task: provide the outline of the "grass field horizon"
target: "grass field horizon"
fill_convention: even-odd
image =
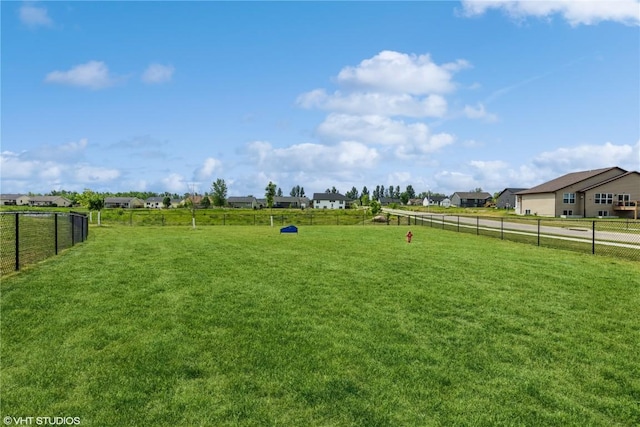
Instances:
[[[299,235],[280,235],[277,227],[91,227],[89,241],[1,280],[0,416],[79,416],[82,425],[102,426],[153,425],[189,426],[234,425],[491,426],[500,425],[549,426],[630,426],[640,424],[640,265],[631,261],[593,256],[414,226],[411,245],[403,238],[409,227],[301,226]]]

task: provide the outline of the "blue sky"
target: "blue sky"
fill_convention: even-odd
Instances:
[[[341,192],[380,185],[451,194],[480,187],[492,193],[508,187],[530,187],[568,172],[613,166],[640,171],[640,3],[636,0],[612,1],[571,1],[309,2],[2,2],[1,125],[1,192],[6,193],[44,193],[55,190],[186,192],[193,188],[204,193],[218,177],[226,180],[230,195],[262,195],[269,180],[288,193],[294,185],[302,185],[308,195],[334,186]]]

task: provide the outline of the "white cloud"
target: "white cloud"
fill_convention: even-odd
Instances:
[[[74,172],[75,178],[78,182],[88,183],[92,183],[96,182],[101,183],[107,181],[112,181],[120,176],[120,172],[116,169],[86,165],[77,165]]]
[[[377,150],[355,141],[342,141],[333,146],[309,143],[296,144],[285,148],[274,148],[270,143],[262,141],[256,141],[248,145],[250,157],[262,170],[267,171],[305,172],[310,174],[314,172],[323,173],[339,171],[345,168],[368,169],[375,167],[380,156]]]
[[[406,123],[400,120],[393,120],[387,117],[373,115],[361,116],[356,116],[341,114],[331,114],[318,127],[317,132],[324,138],[335,140],[351,140],[374,145],[393,146],[395,156],[403,160],[416,159],[427,154],[435,152],[454,142],[454,136],[444,133],[432,135],[427,125],[423,123]]]
[[[559,14],[572,26],[596,24],[603,21],[612,21],[635,26],[640,25],[640,3],[636,0],[595,1],[589,0],[565,0],[543,1],[519,0],[493,0],[489,1],[469,0],[463,0],[463,15],[470,16],[483,15],[488,9],[500,9],[512,18],[521,19],[531,16],[541,18]]]
[[[346,94],[337,91],[330,96],[322,88],[298,96],[297,104],[304,108],[315,108],[351,114],[369,114],[390,116],[423,117],[441,117],[445,115],[447,110],[447,101],[443,96],[434,94],[422,97],[413,96],[405,93],[399,94],[394,94],[370,92],[357,92]]]
[[[92,61],[76,66],[67,71],[53,71],[46,75],[45,82],[88,88],[94,90],[106,88],[115,84],[116,79],[110,75],[108,68],[104,62],[96,61]]]
[[[150,64],[144,72],[142,76],[142,82],[149,84],[157,84],[169,82],[172,78],[175,70],[173,66],[168,65],[156,64]]]
[[[109,182],[120,177],[120,171],[116,169],[94,166],[87,164],[69,162],[68,158],[54,159],[44,159],[33,156],[28,152],[17,153],[8,151],[3,151],[0,156],[0,167],[2,171],[2,184],[4,189],[10,182],[11,188],[29,191],[45,191],[55,188],[62,188],[70,190],[81,189],[89,184]],[[61,147],[69,147],[68,143]],[[86,140],[81,140],[80,145]]]
[[[584,170],[595,169],[606,167],[619,166],[628,170],[640,170],[640,140],[635,146],[629,145],[615,145],[610,142],[600,145],[584,145],[568,148],[560,148],[556,150],[548,152],[544,152],[534,158],[533,163],[536,167],[549,170],[560,175],[571,172]]]
[[[479,186],[479,184],[471,175],[455,171],[453,172],[444,170],[439,172],[434,175],[435,183],[436,184],[433,191],[440,192],[445,192],[445,194],[450,195],[454,192],[459,191],[469,191]]]
[[[208,157],[210,158],[206,158],[202,166],[197,169],[194,173],[195,180],[207,180],[212,177],[214,173],[218,173],[221,169],[222,165],[221,161],[212,157]]]
[[[417,55],[411,55],[393,51],[383,51],[373,57],[362,61],[355,67],[349,66],[342,69],[337,76],[337,82],[343,85],[371,89],[382,92],[414,94],[412,95],[439,94],[451,92],[456,88],[452,78],[453,73],[461,69],[469,67],[469,63],[463,60],[439,65],[433,62],[429,54]]]
[[[2,179],[26,179],[30,177],[37,168],[39,163],[38,161],[26,160],[21,159],[21,154],[9,151],[3,151],[0,155],[0,168],[2,172]]]
[[[53,20],[49,17],[47,9],[43,7],[39,7],[34,5],[28,4],[23,4],[19,10],[19,18],[21,22],[25,25],[30,28],[45,27],[53,27]]]
[[[511,167],[508,163],[500,160],[473,160],[463,165],[459,170],[454,172],[446,171],[439,172],[435,175],[438,191],[445,191],[450,194],[455,191],[468,191],[479,186],[489,192],[501,191],[508,187],[516,187],[529,188],[571,172],[617,166],[627,170],[640,170],[640,140],[634,145],[615,145],[608,142],[601,145],[585,145],[569,148],[560,148],[556,150],[539,154],[532,162],[515,167]]]
[[[171,173],[166,177],[161,180],[163,186],[168,192],[172,193],[183,194],[189,190],[189,186],[187,183],[185,178],[181,174],[175,173]]]
[[[467,105],[464,108],[464,112],[465,116],[471,119],[480,119],[489,122],[494,122],[498,120],[497,115],[488,112],[485,107],[482,103],[478,103],[475,107]]]

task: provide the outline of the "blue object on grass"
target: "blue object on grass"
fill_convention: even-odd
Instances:
[[[289,226],[281,228],[280,231],[280,233],[298,233],[298,229],[297,227],[293,225],[289,225]]]

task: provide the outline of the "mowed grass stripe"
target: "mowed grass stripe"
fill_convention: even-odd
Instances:
[[[0,416],[66,415],[82,417],[82,425],[426,425],[634,425],[640,423],[640,355],[640,267],[635,263],[542,248],[413,226],[414,240],[410,245],[403,239],[408,227],[313,227],[301,227],[299,235],[279,235],[277,227],[132,227],[92,228],[88,242],[2,281]]]

